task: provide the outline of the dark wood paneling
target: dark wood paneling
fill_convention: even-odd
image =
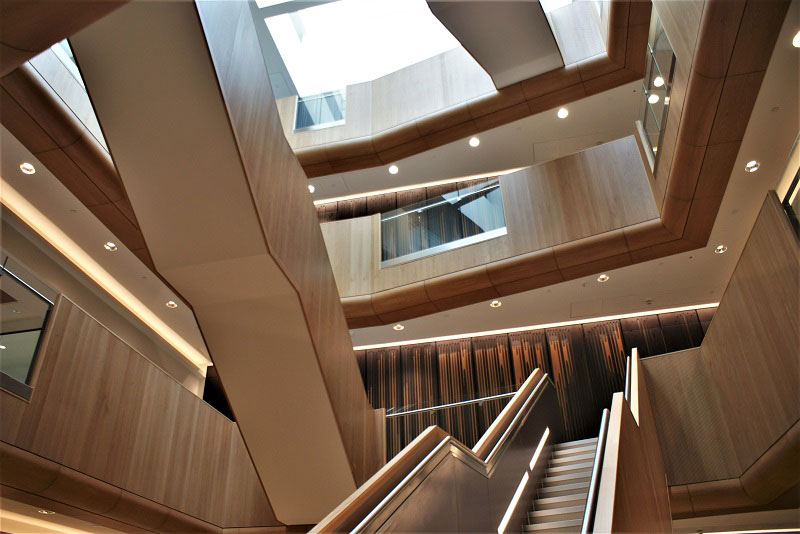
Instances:
[[[581,439],[596,436],[602,410],[609,407],[613,393],[624,389],[626,358],[633,348],[644,347],[650,356],[667,352],[660,316],[655,314],[650,316],[557,328],[425,344],[358,351],[356,356],[363,359],[366,371],[365,386],[374,406],[400,411],[441,405],[515,391],[536,367],[548,374],[555,384],[566,439]],[[425,414],[391,418],[388,429],[390,458],[415,438],[429,424],[437,424],[464,443],[471,446],[492,422],[505,404],[507,400],[491,400],[476,404],[437,410]],[[678,340],[698,346],[703,338],[695,311],[666,314],[666,323]],[[689,331],[681,326],[692,323],[697,331]],[[706,318],[714,313],[711,308],[702,310]]]

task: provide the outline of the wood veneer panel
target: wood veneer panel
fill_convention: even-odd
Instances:
[[[2,441],[62,466],[70,474],[49,480],[51,470],[38,471],[31,466],[29,484],[22,489],[60,500],[67,499],[97,513],[106,513],[116,506],[123,490],[218,526],[265,526],[277,524],[235,424],[221,415],[66,299],[61,297],[51,318],[48,335],[38,360],[40,371],[30,402],[26,403],[6,393],[0,392],[0,407],[4,417]],[[117,489],[112,496],[106,487]],[[22,467],[26,477],[29,468]]]
[[[734,444],[739,466],[749,466],[800,417],[800,394],[796,386],[796,377],[800,375],[800,363],[796,357],[800,328],[796,318],[800,316],[800,303],[796,297],[800,281],[800,246],[774,192],[767,197],[703,343],[702,355],[722,406],[727,407],[722,416],[735,439]]]

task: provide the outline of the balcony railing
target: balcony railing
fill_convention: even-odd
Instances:
[[[381,214],[382,267],[387,267],[501,236],[507,234],[499,180],[492,180]]]

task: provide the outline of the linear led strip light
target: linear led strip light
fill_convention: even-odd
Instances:
[[[360,193],[325,199],[315,200],[312,204],[318,205],[362,198],[417,189],[421,188],[486,178],[498,177],[518,171],[527,167],[519,167],[495,172],[479,174],[437,181],[416,184],[368,192],[364,193]]]
[[[550,434],[549,426],[544,432],[536,449],[529,463],[528,468],[524,473],[521,479],[502,519],[497,529],[498,534],[504,534],[510,520],[517,506],[523,492],[533,471]]]
[[[353,350],[365,350],[392,347],[451,340],[530,331],[567,326],[647,316],[651,315],[675,312],[696,310],[717,307],[719,302],[710,303],[630,313],[597,317],[519,327],[478,332],[466,333],[395,342],[359,346],[355,346]]]
[[[191,363],[202,371],[212,363],[207,358],[171,328],[148,307],[119,282],[55,224],[22,196],[12,185],[0,178],[0,201],[71,262],[133,314],[142,321]]]

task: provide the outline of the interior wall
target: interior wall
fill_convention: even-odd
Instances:
[[[767,197],[702,345],[698,350],[668,354],[642,361],[652,387],[651,395],[670,485],[687,484],[738,477],[775,443],[800,417],[800,391],[797,387],[800,365],[796,354],[800,341],[800,245],[775,194],[771,192]]]
[[[2,245],[5,250],[37,276],[43,282],[75,303],[137,351],[145,356],[195,395],[202,396],[205,380],[204,374],[197,367],[184,363],[186,359],[154,333],[129,312],[106,296],[91,280],[71,265],[46,243],[31,233],[18,230],[22,223],[18,221],[11,222],[8,212],[4,212],[2,222]]]
[[[593,148],[500,177],[507,235],[483,242],[386,268],[380,268],[380,238],[379,219],[366,228],[358,218],[322,224],[322,228],[340,295],[346,297],[379,292],[516,256],[618,229],[657,218],[658,213],[639,152],[633,137],[629,136]],[[377,248],[362,250],[368,242],[377,243]]]
[[[236,425],[191,393],[72,302],[63,297],[58,300],[42,345],[30,402],[0,390],[0,411],[4,420],[0,428],[0,440],[42,458],[34,467],[20,465],[1,476],[3,484],[98,513],[132,518],[134,525],[148,524],[155,532],[187,532],[185,523],[176,531],[163,513],[159,524],[159,504],[181,512],[174,519],[180,525],[184,514],[219,527],[258,527],[278,525]],[[45,459],[62,465],[60,478],[41,476]],[[117,491],[108,499],[92,478],[111,484]],[[67,483],[68,472],[77,471],[84,477],[77,483]],[[120,489],[138,496],[132,501],[120,495]],[[29,467],[28,478],[19,473]]]

